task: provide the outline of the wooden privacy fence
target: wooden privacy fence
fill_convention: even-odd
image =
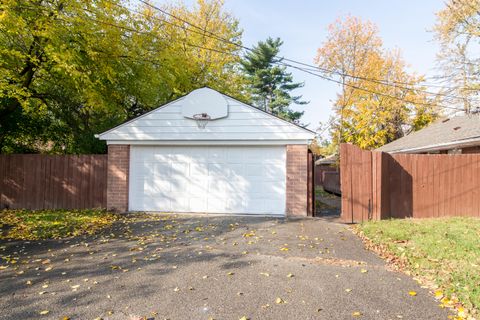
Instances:
[[[4,208],[19,209],[77,209],[106,207],[107,173],[107,155],[64,155],[60,156],[42,155],[23,155],[0,155],[0,209]]]
[[[377,220],[388,218],[404,218],[408,217],[417,218],[455,216],[475,216],[480,217],[480,154],[451,155],[445,154],[391,154],[379,152],[362,150],[352,145],[342,144],[340,157],[342,202],[342,219],[347,222],[359,222],[371,219]]]
[[[336,171],[324,171],[323,174],[323,186],[324,190],[331,192],[335,194],[340,195],[341,194],[340,179],[340,173]]]

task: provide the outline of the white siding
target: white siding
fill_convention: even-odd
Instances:
[[[186,140],[190,141],[199,140],[221,140],[225,141],[246,140],[252,141],[257,140],[309,140],[314,138],[313,133],[235,100],[225,96],[228,103],[228,117],[210,121],[204,129],[198,129],[195,121],[182,116],[182,98],[148,113],[102,134],[98,137],[103,140],[126,141],[134,145],[136,141],[177,141]]]

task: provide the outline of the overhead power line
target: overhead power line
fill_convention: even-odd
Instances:
[[[385,82],[381,80],[358,76],[351,75],[313,65],[287,58],[276,55],[276,57],[280,60],[275,63],[299,70],[321,78],[328,81],[334,82],[338,84],[344,84],[354,89],[360,90],[374,94],[377,94],[386,97],[404,101],[405,102],[413,104],[419,104],[429,106],[437,106],[443,108],[454,110],[463,111],[463,109],[435,104],[410,101],[394,96],[369,90],[358,86],[342,82],[324,75],[318,74],[315,70],[330,74],[337,74],[343,76],[369,81],[379,84],[406,90],[421,92],[429,95],[442,96],[457,99],[463,99],[460,97],[439,93],[431,92],[415,88],[400,86]],[[210,31],[200,27],[163,9],[144,0],[137,0],[140,2],[151,8],[190,26],[202,32],[202,36],[208,34],[214,39],[234,45],[249,52],[253,51],[253,49],[226,39]],[[301,65],[309,68],[313,68],[315,71],[285,63],[282,61],[287,61],[292,63]],[[184,27],[173,24],[175,26],[185,29]],[[185,30],[194,32],[196,32],[188,28]],[[167,20],[161,19],[162,23]],[[125,7],[124,7],[126,10],[131,10]],[[135,11],[138,14],[142,14],[137,11]],[[203,47],[203,49],[209,49]]]
[[[434,106],[445,109],[460,111],[464,111],[463,109],[432,103],[425,103],[413,101],[376,91],[371,90],[355,85],[348,83],[344,83],[336,79],[327,76],[323,74],[319,74],[317,70],[319,68],[305,63],[277,56],[276,56],[279,60],[274,63],[295,69],[334,83],[345,85],[354,89],[401,101],[412,104],[430,106]],[[222,38],[209,31],[195,25],[164,10],[150,4],[142,0],[137,0],[176,19],[196,28],[197,30],[201,30],[203,35],[209,37],[207,34],[215,35],[213,38],[220,41],[229,43],[248,51],[254,51],[252,49],[231,41]],[[152,35],[152,33],[148,31],[144,31],[129,27],[88,17],[84,17],[93,22],[95,22],[135,33]],[[218,53],[231,55],[242,58],[239,54],[193,44],[185,41],[185,44],[189,46]],[[154,17],[159,21],[164,22],[176,27],[181,28],[187,31],[196,32],[190,29],[180,26],[165,20]],[[109,2],[126,10],[134,12],[138,14],[143,14],[137,11],[107,0]],[[417,89],[396,86],[390,84],[389,86],[401,89],[421,92],[425,92]],[[283,62],[283,60],[315,68],[313,70]],[[164,40],[157,36],[153,34],[154,37],[160,40]],[[94,12],[87,10],[88,11],[94,13]]]
[[[276,55],[277,58],[288,62],[315,69],[328,74],[336,74],[340,76],[372,82],[388,86],[393,86],[408,90],[417,91],[432,95],[448,97],[458,99],[464,99],[464,98],[447,94],[431,92],[415,88],[401,87],[397,85],[411,85],[411,83],[385,79],[379,79],[359,76],[325,68],[281,56]],[[224,38],[213,32],[205,29],[194,24],[167,11],[144,0],[137,0],[140,2],[149,7],[186,24],[204,33],[208,34],[213,38],[236,46],[247,51],[253,51],[253,49],[232,41],[228,39]],[[447,89],[457,89],[459,88],[437,85],[423,85],[429,87],[437,87]],[[126,9],[129,10],[127,7],[121,6]],[[167,22],[166,20],[162,20],[163,22]],[[195,32],[190,29],[189,31]]]

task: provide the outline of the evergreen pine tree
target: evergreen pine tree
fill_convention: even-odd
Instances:
[[[279,38],[273,39],[269,37],[265,42],[261,41],[253,49],[247,53],[241,63],[242,68],[246,74],[251,88],[252,104],[258,108],[290,121],[298,122],[303,113],[291,110],[289,107],[291,103],[300,104],[307,104],[308,102],[300,100],[301,96],[292,96],[290,92],[303,86],[303,83],[297,83],[293,82],[292,74],[286,71],[286,67],[278,64],[283,60],[277,56],[283,43]]]

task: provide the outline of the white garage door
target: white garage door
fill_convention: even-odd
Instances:
[[[286,155],[284,146],[145,146],[131,146],[130,173],[129,207],[131,211],[201,212],[214,213],[275,214],[285,214],[286,188]]]

